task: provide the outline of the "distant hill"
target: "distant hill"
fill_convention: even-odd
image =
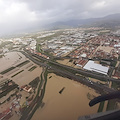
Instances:
[[[83,27],[98,27],[113,28],[119,27],[120,29],[120,13],[116,13],[118,14],[112,14],[104,17],[98,18],[81,19],[74,19],[66,21],[62,21],[54,22],[54,23],[41,26],[41,25],[38,21],[38,24],[37,22],[35,26],[29,27],[25,29],[19,30],[20,29],[10,32],[9,34],[7,33],[8,36],[14,35],[16,34],[21,36],[22,34],[27,33],[31,33],[39,31],[48,30],[63,29],[68,28]],[[0,34],[0,36],[6,37],[6,34]]]
[[[90,26],[99,27],[104,27],[111,28],[111,27],[113,28],[117,26],[120,26],[120,13],[116,13],[118,14],[112,14],[104,17],[98,18],[81,19],[74,20],[64,21],[57,22],[47,25],[46,28],[56,29],[60,28],[64,28],[79,27],[86,27],[84,26],[92,27]]]

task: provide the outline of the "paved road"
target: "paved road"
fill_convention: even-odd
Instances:
[[[61,76],[65,76],[71,79],[86,85],[89,87],[90,87],[100,92],[105,92],[108,93],[116,91],[115,90],[108,87],[104,85],[99,84],[95,82],[91,81],[88,79],[84,77],[78,76],[70,72],[61,70],[53,67],[51,69],[55,71],[55,73],[61,74]]]
[[[78,69],[65,65],[55,62],[54,62],[50,60],[48,60],[38,55],[29,53],[28,57],[30,55],[31,56],[30,59],[32,56],[38,58],[36,59],[41,59],[48,62],[53,64],[54,65],[55,65],[65,68],[75,71],[77,72],[75,73],[80,73],[80,74],[85,76],[94,78],[99,79],[112,81],[116,82],[120,82],[120,80],[119,79],[115,79],[105,75],[96,73],[96,72],[89,71],[80,69]],[[40,63],[43,65],[46,65],[42,63]]]
[[[66,70],[63,70],[59,69],[55,66],[51,66],[45,63],[42,63],[38,60],[41,59],[42,59],[51,63],[55,65],[57,65],[61,67],[73,70],[79,73],[83,73],[84,75],[91,76],[91,75],[96,77],[103,78],[108,80],[108,79],[116,81],[115,80],[117,79],[110,78],[106,76],[96,75],[95,74],[90,72],[90,73],[87,71],[80,70],[64,65],[51,61],[37,55],[24,53],[24,54],[28,56],[30,60],[31,60],[37,64],[41,66],[45,66],[49,67],[49,69],[53,70],[53,72],[57,73],[58,75],[58,72],[61,76],[65,76],[69,78],[79,82],[83,84],[87,85],[87,86],[97,90],[97,91],[102,92],[111,93],[109,92],[114,92],[115,90],[108,87],[104,85],[99,84],[95,82],[91,81],[88,79],[84,77],[78,76]]]

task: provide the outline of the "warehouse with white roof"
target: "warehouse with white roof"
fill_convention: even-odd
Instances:
[[[87,64],[83,67],[84,69],[96,72],[107,75],[109,68],[109,67],[102,66],[101,64],[98,64],[91,60],[89,60]]]

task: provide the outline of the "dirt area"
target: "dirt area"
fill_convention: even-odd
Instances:
[[[110,53],[112,49],[115,49],[113,47],[105,46],[100,46],[95,50],[97,51],[99,49],[104,51]]]
[[[70,59],[66,59],[62,60],[57,60],[58,63],[70,66],[74,67],[75,65],[74,66],[73,62],[69,62]]]
[[[103,84],[107,84],[106,83],[105,81],[101,81],[93,78],[89,78],[90,80],[95,82],[99,82]]]

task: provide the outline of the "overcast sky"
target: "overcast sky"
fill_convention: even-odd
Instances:
[[[120,0],[0,0],[0,34],[2,34],[17,31],[21,31],[25,29],[32,28],[32,27],[37,25],[42,26],[42,25],[54,22],[67,20],[74,19],[82,19],[89,18],[94,17],[92,18],[100,17],[115,13],[119,13],[120,11]]]

